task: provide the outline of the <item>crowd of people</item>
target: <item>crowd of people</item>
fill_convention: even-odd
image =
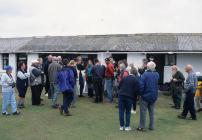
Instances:
[[[159,75],[156,69],[156,65],[151,59],[149,62],[145,62],[141,68],[137,68],[132,64],[128,64],[126,60],[122,60],[116,63],[114,63],[113,57],[105,58],[105,65],[101,64],[100,59],[88,60],[86,64],[80,56],[71,60],[67,59],[62,59],[62,57],[49,55],[44,62],[42,58],[32,61],[32,64],[27,71],[25,62],[20,62],[18,65],[17,80],[15,81],[12,75],[12,66],[5,66],[6,73],[3,74],[1,78],[2,92],[2,115],[10,115],[7,110],[10,103],[13,115],[19,115],[20,113],[17,108],[21,109],[25,108],[25,98],[28,87],[30,86],[31,90],[31,101],[33,106],[43,106],[43,100],[41,97],[43,90],[50,100],[52,109],[56,109],[59,108],[61,115],[67,116],[71,116],[69,109],[76,106],[77,97],[85,97],[83,94],[86,86],[87,88],[88,97],[92,99],[94,103],[103,103],[105,97],[107,102],[111,103],[115,102],[114,98],[118,97],[118,102],[117,106],[119,110],[120,130],[130,131],[131,129],[130,124],[131,112],[135,112],[137,102],[139,102],[140,110],[140,118],[139,125],[137,129],[139,131],[146,131],[146,115],[148,109],[150,122],[149,125],[149,130],[154,130],[154,112],[155,106],[158,96],[158,91]],[[172,68],[171,91],[174,105],[171,108],[179,109],[181,108],[182,94],[184,90],[185,98],[183,108],[183,112],[177,116],[181,119],[186,119],[189,111],[192,116],[188,119],[197,120],[196,111],[198,112],[202,111],[201,95],[202,91],[202,76],[199,71],[195,73],[191,65],[186,65],[185,70],[188,74],[187,80],[175,64]],[[63,103],[58,104],[58,97],[61,93],[63,96]],[[15,97],[15,86],[17,89],[19,98],[17,103]]]

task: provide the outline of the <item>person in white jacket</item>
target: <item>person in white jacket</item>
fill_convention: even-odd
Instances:
[[[14,89],[15,85],[15,82],[11,74],[12,72],[12,68],[11,66],[7,66],[5,67],[6,73],[3,74],[1,78],[2,90],[2,114],[5,115],[10,115],[7,111],[7,109],[9,105],[10,104],[12,108],[12,114],[15,115],[19,115],[20,113],[21,112],[17,111],[17,107],[16,102]]]
[[[26,68],[26,66],[24,62],[20,62],[18,65],[17,79],[16,84],[17,89],[19,94],[18,93],[19,98],[18,103],[18,108],[20,109],[25,108],[24,101],[25,103],[25,97],[29,84],[28,80],[30,75],[31,74],[27,73]]]

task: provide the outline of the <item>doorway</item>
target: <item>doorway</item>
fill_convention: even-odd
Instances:
[[[165,59],[165,54],[147,54],[147,58],[149,61],[153,59],[153,60],[156,64],[156,70],[159,74],[160,75],[159,84],[162,85],[163,84],[164,74]]]

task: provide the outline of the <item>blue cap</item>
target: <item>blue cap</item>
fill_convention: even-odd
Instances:
[[[12,68],[9,64],[8,66],[6,66],[5,65],[4,70],[8,71],[13,69]]]

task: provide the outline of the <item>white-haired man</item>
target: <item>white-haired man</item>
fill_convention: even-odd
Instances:
[[[55,55],[52,59],[52,63],[49,65],[48,72],[49,76],[50,88],[51,94],[52,104],[52,108],[57,108],[59,105],[56,104],[58,95],[61,93],[58,86],[57,80],[57,76],[58,70],[59,72],[62,68],[62,67],[58,62],[57,56],[56,58]]]
[[[172,68],[172,74],[171,87],[171,91],[173,100],[174,106],[172,106],[172,108],[179,109],[180,109],[181,105],[182,93],[184,82],[185,79],[183,73],[182,75],[182,71],[181,73],[176,65],[173,65]]]
[[[147,64],[147,69],[141,77],[140,88],[140,97],[141,95],[140,102],[140,118],[139,127],[136,129],[139,131],[145,131],[146,125],[146,119],[147,109],[149,112],[150,123],[149,126],[149,130],[153,130],[154,128],[154,111],[155,103],[158,97],[158,86],[159,76],[158,72],[155,71],[156,64],[152,61]]]

